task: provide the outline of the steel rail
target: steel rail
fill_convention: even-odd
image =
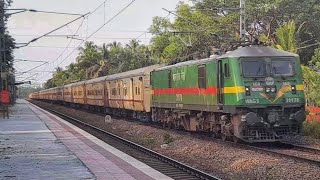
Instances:
[[[250,150],[254,150],[271,155],[280,157],[284,157],[292,159],[297,161],[304,162],[305,162],[319,166],[320,166],[320,161],[307,158],[289,154],[279,152],[276,150],[269,149],[253,145],[240,143],[235,143],[233,142],[218,140],[222,143],[227,144],[234,147],[239,148]],[[287,146],[287,149],[292,149],[292,148],[303,151],[308,151],[314,153],[319,153],[320,156],[320,149],[313,148],[304,146],[302,146],[291,144],[281,142],[282,146]],[[89,111],[85,111],[88,113],[94,113],[100,115],[102,115],[103,114],[95,112]],[[160,128],[162,127],[158,126],[156,126]],[[219,139],[215,139],[213,140],[217,140]],[[284,150],[286,149],[281,149]]]
[[[165,163],[170,165],[171,166],[181,170],[193,176],[197,179],[210,180],[219,180],[221,179],[217,177],[209,174],[185,164],[177,161],[171,158],[158,153],[152,150],[146,148],[136,143],[130,141],[119,136],[106,131],[100,128],[84,122],[82,121],[54,110],[34,102],[35,101],[28,101],[31,103],[51,113],[56,115],[65,120],[70,120],[77,123],[90,128],[96,131],[114,139],[136,150],[148,155]],[[164,171],[163,174],[165,174],[170,177],[175,176],[177,177],[177,173],[176,175],[175,172],[169,171]],[[185,174],[179,175],[178,173],[178,177],[181,176],[180,180],[185,178]],[[159,170],[161,173],[161,167],[159,167],[158,166]],[[157,169],[158,168],[154,167],[153,168],[157,170]]]
[[[251,149],[254,149],[258,151],[266,153],[272,155],[276,155],[280,157],[284,157],[288,158],[302,162],[305,162],[319,166],[320,166],[320,161],[318,160],[316,160],[295,155],[284,153],[283,152],[279,152],[276,150],[269,149],[253,146],[249,145],[251,146],[247,146]]]

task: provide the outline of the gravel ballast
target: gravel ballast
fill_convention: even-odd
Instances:
[[[232,146],[216,140],[208,140],[208,138],[201,139],[198,135],[194,135],[186,132],[169,130],[155,127],[138,122],[118,119],[113,119],[111,123],[106,123],[103,116],[82,111],[42,102],[41,104],[93,125],[101,128],[154,150],[160,153],[217,176],[223,179],[300,179],[320,179],[320,167],[306,163],[298,162],[293,160],[270,155]],[[315,140],[313,147],[320,147],[319,142]],[[308,144],[313,143],[311,140]],[[169,145],[163,145],[167,143]]]

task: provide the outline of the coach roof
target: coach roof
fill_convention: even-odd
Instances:
[[[96,83],[103,82],[106,80],[107,76],[103,76],[103,77],[96,78],[89,80],[85,82],[86,86],[88,84],[92,84]]]
[[[143,76],[149,73],[155,69],[161,66],[162,65],[157,64],[155,65],[154,65],[138,69],[136,69],[134,70],[121,73],[115,74],[108,76],[107,77],[106,81],[111,81],[113,80],[125,78],[132,77]]]
[[[74,83],[71,84],[72,87],[76,86],[80,86],[85,84],[87,81],[87,80],[83,81],[82,81]]]

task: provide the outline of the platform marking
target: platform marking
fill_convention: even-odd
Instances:
[[[41,133],[51,133],[51,131],[49,130],[38,130],[34,131],[0,131],[0,134],[3,135],[18,134],[26,134]]]
[[[151,167],[127,154],[119,150],[104,142],[88,133],[81,129],[66,121],[55,115],[48,112],[46,112],[53,116],[62,123],[68,126],[73,129],[77,132],[90,140],[101,147],[123,160],[137,169],[141,171],[147,175],[155,179],[164,180],[171,180],[173,179],[169,177]],[[31,108],[35,107],[36,108],[45,111],[45,110],[31,104],[34,107],[29,107]]]

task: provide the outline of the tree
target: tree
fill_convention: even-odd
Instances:
[[[307,106],[319,106],[320,104],[320,93],[319,95],[320,88],[319,83],[320,85],[320,75],[308,67],[304,66],[302,66],[303,74],[303,78],[305,89],[304,91],[306,96],[306,102]]]
[[[282,26],[277,29],[275,33],[276,37],[275,47],[282,50],[294,53],[297,53],[298,51],[298,47],[299,47],[297,38],[298,38],[299,35],[303,26],[303,24],[302,23],[298,29],[296,29],[296,25],[295,21],[292,20],[286,23]]]
[[[102,46],[98,46],[91,42],[86,42],[84,47],[80,48],[76,63],[71,63],[64,71],[61,67],[56,68],[55,72],[52,79],[48,80],[45,85],[47,89],[48,88],[59,86],[80,81],[99,77],[135,69],[143,67],[157,63],[152,57],[152,53],[148,46],[140,45],[138,41],[133,40],[123,47],[119,42],[114,42],[109,44],[105,44],[105,42]]]

